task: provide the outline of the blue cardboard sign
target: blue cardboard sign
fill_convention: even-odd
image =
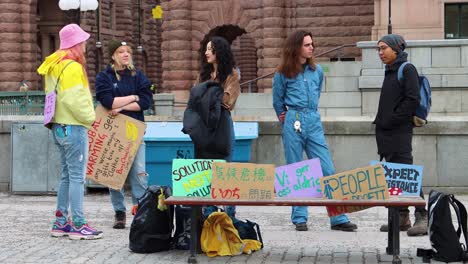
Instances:
[[[381,163],[384,170],[388,188],[396,187],[402,189],[402,196],[419,196],[422,185],[423,171],[423,166],[419,165],[402,164],[398,163],[382,162],[376,161],[374,160],[369,163],[373,165]]]

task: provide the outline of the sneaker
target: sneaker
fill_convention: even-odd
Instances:
[[[113,227],[115,229],[124,229],[126,225],[126,213],[121,211],[117,211],[115,214],[114,218],[114,222]]]
[[[69,234],[69,238],[72,240],[80,240],[82,239],[87,240],[91,240],[98,239],[102,237],[103,233],[102,231],[99,231],[94,228],[93,228],[88,224],[84,224],[79,227],[79,228],[72,224],[71,227]]]
[[[307,224],[305,223],[298,223],[294,225],[296,226],[295,229],[297,231],[307,231],[308,229]]]
[[[332,230],[336,230],[340,231],[351,232],[357,229],[357,225],[353,223],[349,222],[345,223],[344,223],[332,226],[331,227]]]
[[[64,224],[63,225],[61,224],[57,221],[55,221],[52,228],[51,232],[51,236],[54,237],[58,237],[67,236],[69,233],[71,229],[71,226],[69,222],[68,221]]]

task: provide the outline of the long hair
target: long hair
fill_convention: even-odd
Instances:
[[[86,58],[80,43],[66,49],[61,50],[67,54],[61,59],[64,60],[68,59],[73,60],[81,64],[85,78],[86,78],[87,81],[88,79],[86,68]]]
[[[215,36],[210,38],[213,54],[215,54],[218,66],[217,69],[217,79],[222,85],[226,79],[232,72],[235,66],[235,62],[234,58],[229,42],[225,39],[219,36]],[[200,55],[201,69],[199,77],[200,83],[211,79],[211,74],[214,70],[214,66],[212,64],[208,63],[205,54],[206,49],[202,47]]]
[[[129,65],[125,67],[130,71],[132,77],[136,75],[136,69],[133,62],[133,52],[130,46],[120,46],[127,48],[129,53],[130,53]],[[115,65],[121,66],[119,61],[118,61],[111,59],[110,67],[113,69],[116,76],[117,80],[121,81],[121,77],[117,70],[115,69]],[[119,46],[118,50],[120,48]],[[116,50],[117,52],[117,49]],[[114,53],[115,55],[115,52]]]
[[[302,65],[299,60],[301,51],[303,44],[304,37],[310,36],[313,40],[312,33],[302,30],[298,30],[288,36],[283,45],[280,63],[277,70],[285,76],[289,78],[293,78],[303,71]],[[315,62],[315,58],[313,57],[306,60],[306,64],[307,64],[314,70],[316,69]],[[316,47],[313,45],[314,49]]]

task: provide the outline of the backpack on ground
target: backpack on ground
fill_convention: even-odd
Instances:
[[[182,206],[177,204],[175,207],[175,221],[174,244],[174,249],[186,250],[190,249],[191,237],[191,207]]]
[[[162,186],[149,186],[143,196],[138,201],[138,210],[132,222],[129,237],[129,247],[133,252],[140,253],[149,253],[169,250],[171,248],[173,224],[173,219],[174,211],[173,206],[169,206],[165,204],[165,199],[171,196],[172,193],[170,187]]]
[[[420,101],[419,105],[414,114],[413,119],[413,124],[418,127],[420,127],[427,124],[427,118],[429,114],[432,102],[431,97],[431,88],[428,80],[424,75],[419,75],[419,81]],[[400,83],[403,79],[403,68],[410,62],[405,62],[400,65],[398,70],[397,77]]]
[[[246,220],[245,222],[237,219],[236,218],[233,222],[234,226],[238,231],[239,235],[241,239],[247,239],[256,240],[260,242],[261,244],[261,248],[263,248],[264,247],[262,238],[259,226],[257,223]]]
[[[428,232],[432,249],[417,249],[417,256],[422,257],[425,263],[429,263],[431,259],[444,262],[464,261],[468,259],[468,254],[467,247],[468,243],[467,232],[467,212],[465,206],[455,198],[453,194],[447,194],[433,190],[429,193],[428,210]],[[457,215],[458,228],[456,230],[453,224],[451,214],[451,206]],[[461,236],[463,234],[464,239],[463,243],[460,242]]]

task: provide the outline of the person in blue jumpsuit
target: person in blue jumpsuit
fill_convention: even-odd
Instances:
[[[273,79],[273,107],[282,125],[282,135],[286,161],[289,164],[302,161],[303,153],[305,149],[308,159],[319,158],[324,176],[335,174],[335,170],[325,138],[318,107],[323,79],[323,71],[319,64],[315,64],[313,52],[314,48],[312,33],[300,30],[293,33],[286,39],[282,52],[281,60]],[[291,222],[295,225],[297,231],[307,231],[308,210],[307,206],[292,206]],[[349,221],[348,217],[344,214],[330,218],[331,230],[354,231],[358,227]]]

